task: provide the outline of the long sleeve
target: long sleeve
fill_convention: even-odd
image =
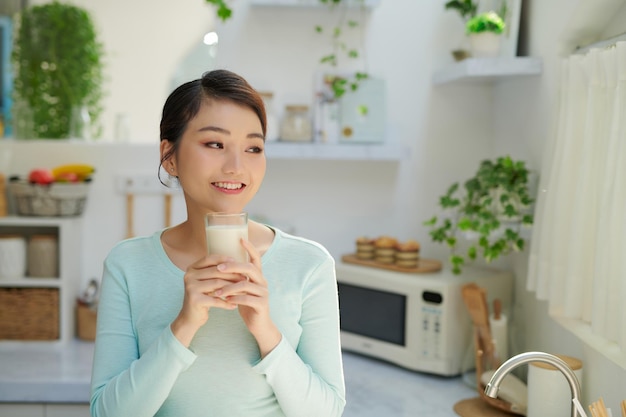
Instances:
[[[129,292],[125,281],[115,267],[106,262],[102,282],[102,289],[98,313],[97,335],[92,376],[91,413],[92,417],[117,417],[121,416],[146,417],[154,416],[168,396],[179,374],[188,368],[194,361],[196,356],[178,342],[173,335],[168,325],[140,357],[137,339],[132,323],[132,315]]]
[[[333,417],[342,415],[345,404],[345,390],[342,367],[339,330],[339,318],[338,297],[334,261],[330,257],[310,275],[305,283],[302,311],[300,322],[302,332],[297,348],[292,347],[284,337],[276,348],[255,366],[255,370],[265,375],[287,417]]]
[[[337,417],[341,415],[345,402],[339,331],[338,295],[333,258],[323,247],[313,242],[285,234],[277,230],[273,244],[263,256],[263,269],[270,291],[270,312],[283,337],[279,345],[262,359],[257,345],[237,310],[212,309],[208,322],[197,332],[188,349],[172,335],[170,325],[180,311],[184,298],[184,272],[173,265],[162,247],[159,232],[150,237],[128,239],[116,245],[105,260],[99,308],[92,378],[91,411],[93,417],[223,417],[237,415],[249,417],[293,417],[312,416]]]

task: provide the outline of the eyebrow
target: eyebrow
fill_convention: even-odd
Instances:
[[[199,129],[198,128],[198,132],[211,131],[227,135],[230,135],[231,132],[225,129],[215,126],[206,126]],[[249,133],[247,136],[248,138],[255,139],[257,138],[265,140],[265,138],[262,134],[258,133]]]

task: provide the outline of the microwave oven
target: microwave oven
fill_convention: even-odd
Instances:
[[[339,295],[341,341],[342,349],[380,359],[408,369],[445,376],[453,376],[462,374],[464,358],[470,348],[472,370],[473,366],[472,322],[461,294],[461,287],[468,282],[474,282],[486,290],[489,307],[496,298],[501,300],[504,313],[511,311],[513,277],[511,272],[479,267],[464,267],[462,275],[455,275],[447,268],[431,273],[407,273],[338,262],[336,269]]]

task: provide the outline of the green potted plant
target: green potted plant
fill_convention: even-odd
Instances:
[[[457,11],[462,20],[464,25],[466,24],[468,20],[476,15],[478,5],[471,0],[450,0],[445,3],[444,8],[447,10],[453,10]],[[471,55],[464,45],[455,49],[451,52],[453,56],[456,61],[460,61],[467,58]]]
[[[54,2],[25,8],[17,17],[15,36],[12,55],[14,71],[14,103],[16,127],[16,137],[26,137],[56,139],[69,137],[72,120],[72,113],[79,114],[90,119],[89,127],[91,136],[97,137],[101,131],[98,121],[102,109],[101,105],[103,74],[103,47],[97,39],[95,27],[89,12],[82,8],[55,1]]]
[[[423,224],[430,229],[429,233],[433,241],[447,245],[451,251],[450,260],[453,272],[457,274],[461,273],[463,265],[469,260],[476,260],[480,255],[487,263],[513,251],[522,251],[525,246],[525,239],[521,234],[521,227],[533,225],[532,205],[533,199],[530,193],[530,172],[523,161],[513,161],[509,155],[492,160],[482,161],[475,175],[464,182],[462,189],[458,182],[452,184],[439,200],[439,206],[444,210],[441,216],[434,216]],[[459,253],[459,242],[460,238],[467,238],[469,246],[464,253]]]
[[[499,55],[501,40],[501,36],[505,28],[505,24],[502,18],[494,11],[490,11],[476,15],[468,20],[466,24],[466,32],[470,39],[473,57],[493,57]]]

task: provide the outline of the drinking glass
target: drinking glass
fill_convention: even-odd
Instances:
[[[248,215],[246,212],[236,213],[213,212],[205,215],[205,221],[207,248],[209,254],[219,254],[229,256],[240,262],[248,262],[248,254],[241,242],[241,238],[248,239]]]

